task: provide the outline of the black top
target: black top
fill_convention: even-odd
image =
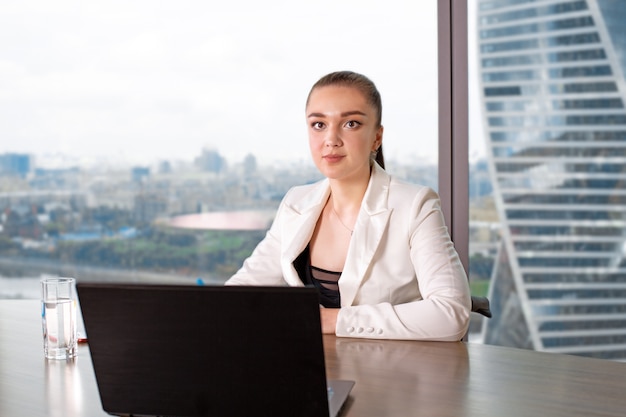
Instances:
[[[318,289],[320,296],[320,304],[327,308],[340,308],[340,296],[338,282],[342,272],[328,271],[311,265],[310,258],[309,247],[307,246],[294,262],[294,266],[302,282],[306,285],[311,285]]]

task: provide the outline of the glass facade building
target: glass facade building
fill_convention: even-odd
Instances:
[[[502,234],[491,283],[490,296],[495,316],[482,327],[484,343],[626,361],[626,111],[623,104],[626,99],[626,2],[618,0],[484,0],[478,2],[477,20],[480,88],[488,158]]]

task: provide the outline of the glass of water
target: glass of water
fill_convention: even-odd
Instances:
[[[77,332],[76,315],[77,303],[75,289],[75,279],[62,277],[46,277],[41,280],[42,292],[42,319],[44,350],[45,357],[49,359],[70,359],[75,357],[77,353]]]

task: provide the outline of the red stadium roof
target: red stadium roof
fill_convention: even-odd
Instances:
[[[159,221],[160,224],[166,225],[170,227],[192,229],[205,230],[266,230],[270,227],[275,215],[275,211],[266,211],[251,210],[247,211],[210,212],[177,216],[166,220]]]

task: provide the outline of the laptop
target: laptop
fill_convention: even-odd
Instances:
[[[265,416],[334,417],[338,415],[354,385],[354,381],[327,381],[319,311],[319,297],[316,289],[307,287],[193,286],[189,285],[96,283],[78,282],[76,286],[102,406],[110,415],[137,416],[224,416],[242,417]]]

